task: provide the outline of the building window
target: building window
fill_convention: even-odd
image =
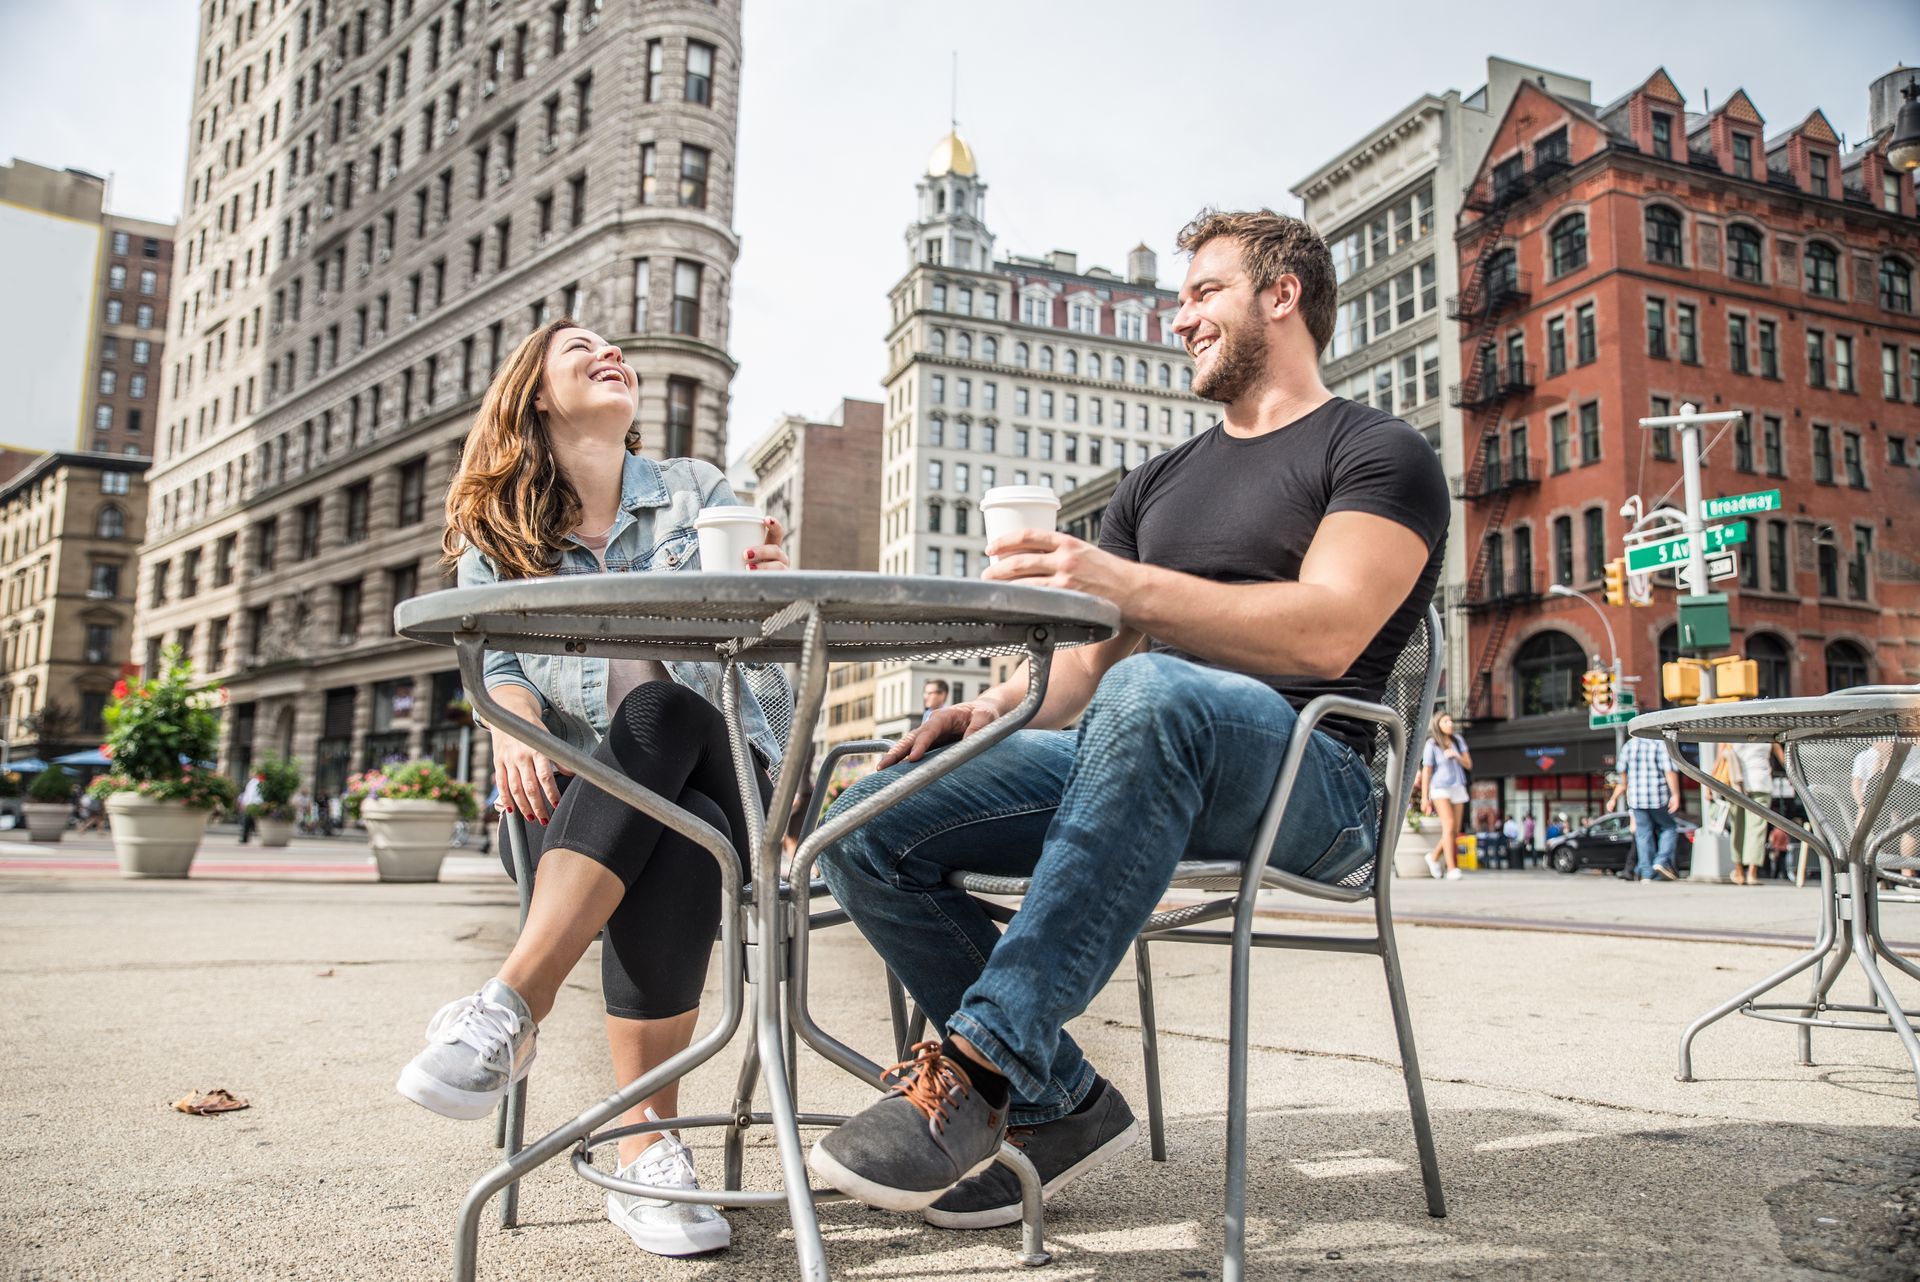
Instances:
[[[1751,419],[1744,417],[1734,423],[1733,445],[1734,449],[1734,463],[1736,470],[1745,473],[1752,473],[1754,468],[1753,433]]]
[[[1597,335],[1595,305],[1589,302],[1576,309],[1576,358],[1579,365],[1592,364],[1597,358]]]
[[[1584,266],[1587,261],[1587,226],[1584,214],[1572,214],[1562,219],[1552,227],[1550,235],[1552,271],[1556,277]]]
[[[1546,339],[1548,374],[1554,376],[1564,374],[1567,367],[1566,334],[1565,320],[1563,316],[1553,316],[1546,321]]]
[[[682,145],[681,157],[680,207],[707,208],[707,182],[710,152],[705,148],[689,145]]]
[[[1760,362],[1760,373],[1764,378],[1779,379],[1779,367],[1777,337],[1777,327],[1774,321],[1763,320],[1758,322],[1758,342]]]
[[[1663,159],[1672,159],[1673,155],[1672,136],[1673,118],[1669,113],[1653,112],[1651,116],[1651,134],[1653,154]]]
[[[1590,402],[1579,407],[1579,419],[1581,462],[1583,466],[1598,462],[1601,456],[1601,433],[1599,408],[1597,402]]]
[[[1882,344],[1882,389],[1884,398],[1890,401],[1897,401],[1901,399],[1900,389],[1899,348],[1893,344]]]
[[[1758,670],[1757,693],[1760,698],[1785,698],[1791,695],[1791,652],[1784,641],[1771,633],[1749,633],[1745,645],[1745,656],[1755,661]]]
[[[1753,176],[1753,138],[1748,135],[1736,133],[1732,136],[1732,155],[1735,176],[1750,180]]]
[[[1824,648],[1828,690],[1835,691],[1869,684],[1869,667],[1866,655],[1856,644],[1844,640],[1831,642]]]
[[[1842,459],[1848,485],[1854,488],[1865,489],[1867,485],[1865,476],[1862,449],[1862,438],[1858,432],[1842,432]]]
[[[1790,564],[1788,558],[1788,527],[1786,521],[1777,519],[1767,521],[1767,550],[1769,589],[1782,594],[1790,591]]]
[[[1869,577],[1872,552],[1872,528],[1865,526],[1855,526],[1853,554],[1848,563],[1847,574],[1848,598],[1858,601],[1866,601],[1869,597]]]
[[[640,155],[640,204],[651,205],[656,203],[657,171],[657,145],[651,142],[641,144]]]
[[[1764,276],[1762,234],[1757,230],[1744,224],[1736,224],[1728,228],[1727,235],[1731,273],[1736,279],[1756,283],[1763,282]]]
[[[1825,350],[1825,335],[1823,330],[1809,329],[1806,334],[1806,354],[1809,385],[1816,388],[1825,388],[1828,384]]]
[[[1563,515],[1553,519],[1552,528],[1555,583],[1570,585],[1574,582],[1574,555],[1572,525],[1572,517]]]
[[[1570,417],[1565,411],[1550,416],[1550,464],[1552,472],[1559,473],[1569,470],[1571,465],[1570,452]]]
[[[1649,296],[1646,300],[1646,326],[1649,356],[1664,360],[1668,354],[1665,300]]]
[[[1809,241],[1806,246],[1804,258],[1807,291],[1817,297],[1839,298],[1838,273],[1838,253],[1832,246],[1818,241]]]
[[[1747,317],[1735,314],[1728,317],[1729,333],[1729,360],[1732,373],[1749,374],[1748,328]]]
[[[690,457],[694,456],[695,410],[699,385],[695,380],[675,377],[668,380],[668,417],[665,450],[666,457]]]
[[[1657,205],[1648,208],[1645,217],[1646,255],[1649,262],[1678,266],[1683,265],[1682,231],[1683,219],[1677,211],[1665,206]]]
[[[108,540],[117,540],[125,537],[125,513],[116,506],[109,505],[101,508],[96,518],[95,537]]]
[[[1672,428],[1667,426],[1659,426],[1649,429],[1651,450],[1654,458],[1660,460],[1671,461],[1673,457],[1672,437]],[[1671,414],[1671,403],[1669,397],[1655,396],[1650,399],[1651,417],[1660,418]]]
[[[687,70],[685,92],[685,101],[706,105],[711,105],[715,49],[712,45],[697,41],[689,41],[687,51]]]
[[[1908,265],[1900,259],[1890,256],[1882,259],[1878,275],[1881,304],[1883,308],[1903,313],[1911,313],[1913,309],[1912,294],[1912,273]]]
[[[1853,337],[1846,335],[1837,335],[1834,340],[1834,384],[1837,389],[1846,392],[1856,392],[1857,388],[1854,369],[1853,350]]]
[[[1587,667],[1588,658],[1579,645],[1561,631],[1547,631],[1535,635],[1522,645],[1514,660],[1515,690],[1518,716],[1533,716],[1565,711],[1577,706],[1581,675]]]
[[[422,458],[407,463],[400,469],[398,524],[403,527],[419,523],[423,519],[426,460]]]
[[[664,95],[664,42],[658,38],[647,41],[647,54],[645,88],[645,100],[650,103],[663,101]]]
[[[702,269],[700,264],[683,259],[675,261],[671,325],[672,333],[698,336],[700,331],[700,304]]]
[[[102,370],[99,376],[98,383],[99,394],[105,396],[111,396],[115,394],[117,387],[117,373],[112,370]]]
[[[1762,446],[1767,475],[1784,476],[1783,420],[1776,416],[1766,416],[1763,420]]]
[[[1812,153],[1809,157],[1809,174],[1814,194],[1825,198],[1831,195],[1829,176],[1829,157],[1819,153]]]
[[[1811,427],[1813,479],[1820,484],[1832,484],[1834,480],[1831,431],[1828,426],[1815,424]]]
[[[1697,306],[1689,303],[1676,304],[1676,332],[1679,361],[1689,364],[1700,364],[1697,316]]]

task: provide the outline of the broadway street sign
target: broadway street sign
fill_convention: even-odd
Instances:
[[[1627,567],[1630,572],[1653,571],[1683,563],[1691,559],[1691,535],[1683,535],[1633,547],[1627,549]],[[1710,554],[1747,541],[1748,531],[1746,522],[1741,521],[1730,524],[1710,527],[1704,530],[1706,552]]]
[[[1702,503],[1702,519],[1709,521],[1745,516],[1778,510],[1782,507],[1781,490],[1774,489],[1740,495],[1707,499]]]

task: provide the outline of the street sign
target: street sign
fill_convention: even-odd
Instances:
[[[1653,582],[1651,572],[1628,573],[1626,581],[1626,592],[1629,605],[1636,607],[1650,607],[1653,603]]]
[[[1737,552],[1727,551],[1709,556],[1706,561],[1709,580],[1716,580],[1735,577],[1738,573]]]
[[[1691,559],[1691,534],[1674,537],[1629,548],[1627,554],[1629,572],[1652,571],[1685,563]],[[1709,527],[1704,530],[1706,552],[1713,553],[1748,540],[1747,522],[1739,521],[1729,524]]]
[[[1781,490],[1775,489],[1739,495],[1707,499],[1702,504],[1702,519],[1711,521],[1731,517],[1744,516],[1779,510],[1782,506]]]
[[[1638,714],[1636,709],[1627,708],[1608,713],[1591,713],[1589,719],[1589,729],[1600,729],[1627,724]]]

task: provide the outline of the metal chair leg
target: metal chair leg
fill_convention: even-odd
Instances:
[[[1436,1218],[1445,1218],[1446,1208],[1422,1077],[1391,917],[1380,911],[1377,916],[1380,947],[1395,1030],[1402,1060],[1404,1077],[1429,1214]]]
[[[904,989],[896,975],[889,967],[886,971],[886,987],[891,1029],[896,1062],[907,1058],[908,1009]]]
[[[724,1141],[724,1160],[725,1188],[736,1189],[743,1187],[745,1130],[750,1121],[755,1090],[758,1081],[759,1061],[757,1039],[748,1038],[733,1101],[732,1114],[736,1121],[726,1129]]]
[[[1142,1026],[1142,1043],[1149,1117],[1150,1157],[1155,1162],[1167,1161],[1164,1128],[1164,1118],[1149,944],[1145,938],[1137,938],[1135,944],[1136,977]]]
[[[1866,931],[1856,930],[1853,935],[1853,952],[1866,974],[1872,990],[1908,1054],[1916,1075],[1916,1084],[1920,1087],[1920,1042],[1904,1010],[1878,966],[1870,938]],[[1858,864],[1849,866],[1849,874],[1856,900],[1873,893],[1870,870]]]
[[[502,1111],[505,1158],[511,1161],[524,1147],[525,1107],[528,1079],[522,1078],[507,1095]],[[499,1210],[500,1228],[505,1229],[517,1228],[519,1181],[515,1180],[502,1191]]]
[[[1227,1125],[1228,1145],[1225,1199],[1225,1241],[1222,1282],[1244,1282],[1246,1178],[1248,1159],[1248,1062],[1251,912],[1237,914],[1231,946],[1229,1032],[1229,1092]]]

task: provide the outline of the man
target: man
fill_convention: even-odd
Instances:
[[[1336,286],[1328,247],[1304,222],[1264,211],[1201,214],[1178,243],[1192,256],[1173,329],[1195,360],[1194,392],[1224,406],[1223,423],[1128,473],[1107,509],[1099,547],[1053,531],[1022,531],[990,542],[988,579],[1082,590],[1116,603],[1123,627],[1110,641],[1057,654],[1044,704],[1029,728],[897,806],[824,852],[821,866],[836,896],[946,1037],[900,1071],[889,1094],[815,1145],[809,1163],[824,1180],[870,1204],[969,1229],[1019,1220],[1018,1184],[993,1158],[1011,1124],[1049,1194],[1130,1146],[1139,1131],[1129,1108],[1065,1033],[1127,952],[1183,857],[1245,858],[1303,705],[1330,691],[1378,700],[1395,659],[1426,612],[1441,566],[1449,500],[1439,459],[1418,432],[1386,413],[1330,396],[1318,377],[1319,359],[1335,324]],[[1288,871],[1337,883],[1374,858],[1368,726],[1331,718],[1310,738],[1288,820],[1267,859]],[[1024,674],[932,714],[883,758],[882,768],[911,769],[931,751],[982,729],[1025,695]],[[953,868],[1034,877],[1031,892],[1003,935],[975,902],[944,883]],[[853,786],[839,804],[855,804],[883,779]]]
[[[256,828],[256,821],[252,808],[263,803],[263,792],[264,772],[255,772],[247,781],[238,799],[241,822],[241,829],[238,841],[242,844],[246,843]]]
[[[1673,861],[1677,837],[1676,815],[1681,806],[1679,778],[1663,739],[1629,737],[1618,761],[1620,777],[1609,799],[1609,810],[1613,810],[1624,797],[1630,813],[1638,867],[1622,870],[1621,877],[1650,884],[1657,878],[1668,881],[1679,880]]]
[[[948,703],[950,695],[950,686],[944,679],[931,679],[923,686],[923,716],[945,707]]]

